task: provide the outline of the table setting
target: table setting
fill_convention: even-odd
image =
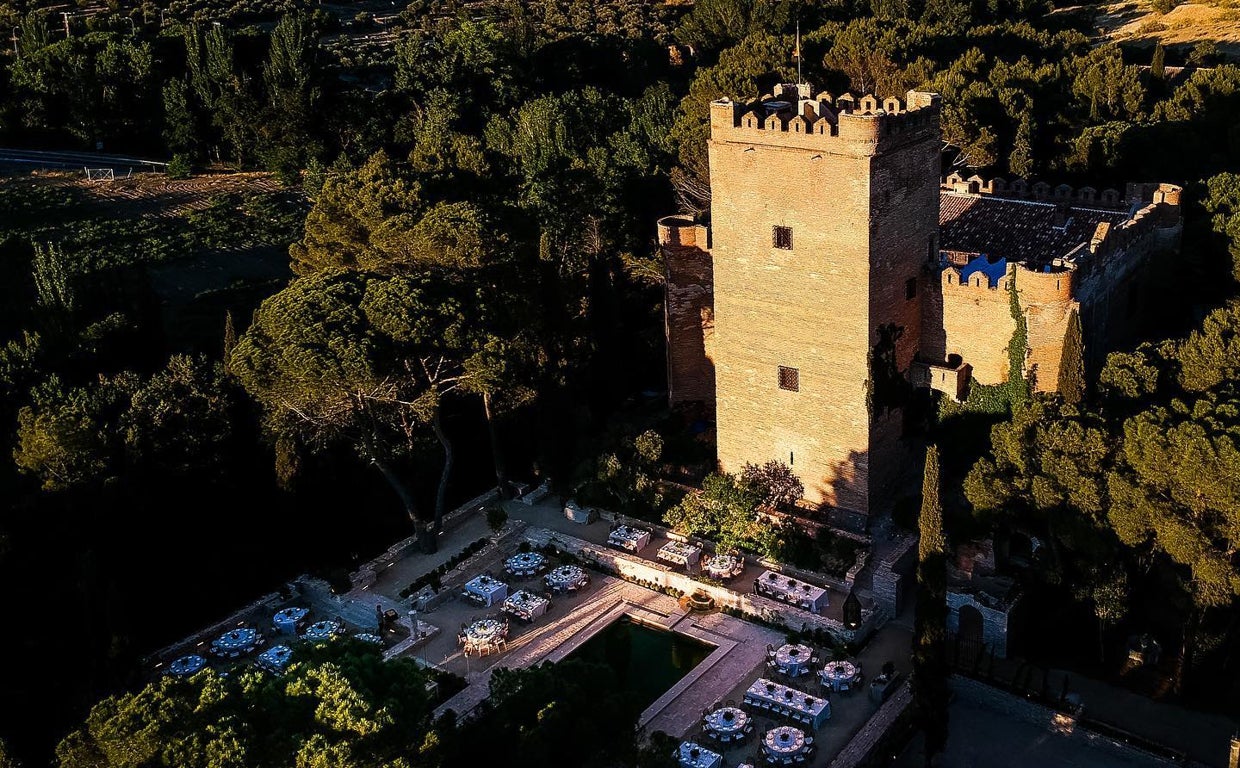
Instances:
[[[545,566],[545,558],[542,554],[534,552],[525,552],[514,555],[505,561],[505,570],[515,576],[534,576]]]
[[[280,672],[284,670],[291,661],[292,654],[292,650],[289,646],[283,645],[277,645],[269,648],[259,655],[258,659],[258,663],[262,666],[274,672]]]
[[[165,673],[175,677],[188,677],[200,671],[206,666],[207,660],[202,656],[195,654],[191,654],[176,659],[171,662]]]
[[[503,604],[503,610],[507,613],[525,621],[532,621],[545,613],[549,605],[549,601],[545,598],[524,590],[519,590],[509,597]]]
[[[479,605],[489,607],[504,600],[508,595],[508,585],[483,573],[465,584],[465,592],[479,599]]]
[[[780,757],[793,757],[803,751],[806,746],[806,737],[804,732],[799,729],[789,726],[780,726],[767,731],[763,739],[763,746],[770,754]]]
[[[253,651],[259,640],[259,636],[256,629],[248,627],[242,627],[225,632],[212,642],[212,649],[217,655],[235,657]]]
[[[674,755],[682,768],[719,768],[722,763],[722,755],[712,751],[694,742],[686,741],[681,744]]]
[[[585,585],[588,580],[587,574],[581,567],[574,565],[562,565],[549,572],[544,579],[547,586],[554,590],[575,590]]]
[[[858,671],[857,667],[850,661],[841,660],[827,663],[819,674],[823,684],[837,691],[848,690],[857,677]]]
[[[343,627],[337,622],[330,620],[323,620],[310,625],[303,634],[303,639],[314,641],[321,641],[330,639],[343,631]]]
[[[706,574],[714,578],[723,579],[731,578],[739,574],[743,569],[743,559],[737,555],[727,554],[717,554],[707,559],[704,569]]]
[[[807,671],[813,655],[812,649],[802,644],[785,644],[776,651],[774,661],[781,672],[791,676],[798,676]]]
[[[309,612],[308,608],[292,606],[284,608],[276,612],[273,618],[273,627],[276,632],[286,635],[296,635],[298,630],[303,624]]]
[[[729,741],[743,737],[746,727],[750,721],[749,715],[743,710],[737,707],[722,707],[712,712],[708,713],[704,719],[704,725],[707,731],[723,741]]]

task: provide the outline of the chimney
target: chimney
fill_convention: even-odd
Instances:
[[[1053,226],[1057,229],[1065,229],[1072,220],[1070,207],[1066,204],[1056,205],[1053,217]]]

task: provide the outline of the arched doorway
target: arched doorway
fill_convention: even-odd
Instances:
[[[962,668],[974,668],[981,662],[985,649],[983,639],[984,619],[979,609],[970,603],[959,606],[955,648],[956,652],[956,664]]]
[[[980,646],[983,641],[984,618],[979,610],[974,605],[967,604],[960,606],[958,612],[958,624],[957,639],[963,645]]]

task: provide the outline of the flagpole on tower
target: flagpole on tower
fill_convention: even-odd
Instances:
[[[800,45],[799,19],[796,20],[796,40],[794,52],[794,58],[796,59],[798,71],[797,76],[798,85],[803,81],[802,74],[802,69]]]

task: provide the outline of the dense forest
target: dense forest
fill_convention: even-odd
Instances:
[[[45,764],[56,747],[63,766],[334,765],[467,764],[468,736],[433,728],[416,696],[382,715],[349,708],[350,686],[366,688],[369,703],[403,695],[362,661],[309,663],[290,679],[166,681],[89,709],[102,696],[140,683],[139,655],[305,569],[340,567],[413,531],[431,534],[452,502],[535,471],[566,483],[595,462],[640,393],[665,388],[653,220],[677,209],[704,215],[710,195],[705,153],[707,103],[718,96],[751,96],[795,75],[793,30],[800,24],[803,77],[825,90],[898,95],[915,86],[943,94],[944,168],[1102,186],[1140,180],[1182,183],[1189,190],[1183,253],[1164,281],[1165,300],[1145,314],[1150,345],[1118,357],[1071,402],[1011,396],[998,413],[943,412],[945,505],[949,537],[1019,526],[1048,537],[1056,557],[1030,577],[1114,627],[1149,595],[1162,597],[1161,627],[1190,626],[1199,670],[1236,646],[1231,534],[1240,514],[1234,483],[1190,493],[1203,478],[1236,478],[1235,342],[1240,316],[1230,304],[1240,260],[1240,71],[1207,42],[1182,49],[1123,47],[1097,39],[1094,6],[1057,7],[1037,0],[702,0],[685,6],[632,0],[312,5],[297,0],[65,6],[0,1],[0,28],[12,31],[12,48],[0,58],[0,146],[120,152],[169,160],[169,176],[255,170],[276,174],[279,190],[216,196],[208,207],[172,221],[99,205],[78,190],[17,178],[0,185],[0,427],[11,461],[0,468],[0,571],[12,592],[0,648],[0,737],[29,764]],[[150,276],[197,256],[287,248],[288,278],[219,299],[206,322],[186,327],[167,314]],[[255,727],[225,733],[203,719],[182,753],[160,742],[185,724],[141,730],[136,724],[211,697],[224,723],[254,700],[297,699],[287,717],[304,719],[315,695],[325,699],[316,755],[296,759],[289,744]],[[1217,704],[1236,675],[1197,676],[1201,702]],[[691,505],[667,514],[707,527]],[[1123,571],[1087,572],[1099,562],[1123,562]],[[678,424],[663,419],[664,440],[674,446]],[[1190,474],[1186,471],[1182,450],[1203,458]],[[615,440],[631,446],[648,423]],[[630,742],[613,753],[638,760]]]

